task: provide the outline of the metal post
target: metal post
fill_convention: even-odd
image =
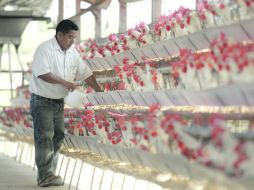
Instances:
[[[90,186],[90,190],[94,189],[92,188],[93,186],[94,177],[95,171],[95,167],[93,167],[92,178]]]
[[[29,152],[30,148],[30,144],[26,145],[28,146],[26,154],[25,163],[27,165],[29,165],[27,161],[29,157],[29,154],[30,150]]]
[[[60,175],[61,170],[64,158],[64,156],[62,156],[61,164],[60,165],[58,175]]]
[[[4,44],[0,44],[0,72],[1,70],[1,60],[3,47]]]
[[[121,190],[123,190],[124,185],[126,176],[124,174],[123,182],[122,183]]]
[[[75,170],[76,168],[77,160],[76,158],[74,165],[71,177],[70,183],[68,189],[71,189],[71,185],[72,183]]]
[[[19,142],[16,150],[15,161],[19,161],[17,160],[19,148],[20,145]]]
[[[24,83],[24,68],[19,55],[18,50],[20,44],[16,45],[15,44],[16,56],[17,54],[17,59],[21,68],[22,74],[22,83],[21,83],[23,87]]]
[[[101,30],[102,32],[101,27],[101,9],[95,9],[93,12],[93,13],[95,17],[95,38],[101,38]]]
[[[103,169],[103,172],[100,184],[99,189],[100,190],[101,190],[102,186],[103,178],[104,180],[104,175],[105,171]]]
[[[63,184],[64,184],[66,177],[69,165],[70,161],[70,158],[68,157],[67,165],[65,171],[63,180]]]
[[[112,189],[115,176],[115,173],[113,171],[113,175],[110,186],[110,189]]]
[[[134,187],[133,185],[133,190],[135,190],[137,179],[135,177]]]
[[[119,21],[119,33],[123,33],[124,32],[127,30],[127,5],[126,1],[118,0],[119,4],[119,18],[120,16]]]
[[[23,157],[24,148],[24,144],[22,144],[21,149],[21,153],[19,159],[19,163],[21,163],[22,155]]]
[[[12,78],[12,74],[11,59],[11,54],[10,43],[8,43],[7,47],[8,45],[8,50],[9,64],[9,70],[10,78],[11,92],[11,99],[15,98],[13,96],[13,87]]]
[[[83,166],[83,161],[81,161],[81,165],[79,173],[78,180],[76,186],[76,190],[78,190],[79,183],[81,175],[81,173]]]
[[[162,0],[152,0],[152,23],[157,21],[161,13],[161,10]]]
[[[31,147],[31,151],[30,155],[31,153],[30,158],[30,165],[32,168],[33,158],[33,147]]]
[[[58,0],[58,18],[57,20],[58,24],[63,18],[64,10],[64,0]]]
[[[76,23],[79,28],[78,32],[77,30],[77,35],[76,44],[79,44],[80,42],[80,33],[81,27],[80,29],[81,25],[81,22],[80,15],[76,17],[75,20]],[[81,12],[80,3],[81,1],[80,0],[76,0],[76,14],[77,14]]]
[[[34,162],[33,169],[34,171],[36,168],[36,162]]]

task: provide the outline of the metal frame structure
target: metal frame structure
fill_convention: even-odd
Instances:
[[[26,2],[18,0],[17,1],[5,0],[0,2],[0,25],[5,26],[1,29],[0,34],[0,72],[10,72],[10,81],[11,85],[10,87],[11,99],[15,98],[14,97],[13,80],[13,73],[22,73],[22,79],[21,84],[24,84],[24,71],[22,63],[19,56],[19,46],[21,42],[21,36],[26,27],[29,22],[33,20],[46,21],[50,21],[50,18],[44,16],[52,0],[42,1],[39,0],[30,2]],[[80,17],[84,14],[90,11],[95,17],[96,23],[95,28],[96,34],[96,38],[101,38],[101,8],[109,5],[112,0],[76,0],[76,14],[70,18],[76,22],[79,27],[81,26],[81,21]],[[119,28],[119,32],[123,32],[127,30],[127,3],[135,2],[140,0],[118,0],[119,4],[120,11]],[[152,21],[156,20],[160,14],[161,0],[152,0],[153,9],[152,10]],[[13,71],[11,61],[12,63],[11,50],[11,45],[15,45],[15,50],[18,62],[19,62],[21,70],[19,71]],[[9,67],[8,71],[2,71],[2,63],[1,58],[4,45],[7,45],[8,57],[8,63]],[[58,21],[63,20],[64,10],[64,0],[58,0]],[[88,8],[84,9],[81,8],[81,1],[92,4]],[[16,11],[6,11],[6,6],[15,7]],[[80,43],[80,34],[78,32],[77,43]],[[44,11],[40,9],[41,6],[44,7]],[[1,90],[7,90],[5,89],[0,89]]]
[[[19,48],[21,41],[21,37],[28,23],[32,20],[46,20],[46,21],[50,20],[49,18],[41,16],[35,16],[32,11],[0,11],[0,25],[4,26],[6,26],[1,28],[0,35],[0,69],[1,73],[4,72],[8,72],[9,73],[10,83],[10,87],[11,99],[15,98],[14,97],[13,80],[13,72],[22,74],[22,78],[21,85],[25,84],[24,83],[24,68],[19,55]],[[19,65],[20,65],[20,71],[13,71],[12,67],[12,63],[11,48],[12,44],[15,48],[15,51]],[[2,71],[2,62],[1,58],[2,58],[3,49],[5,45],[7,45],[8,59],[8,71]],[[1,90],[7,90],[5,89],[0,89]]]

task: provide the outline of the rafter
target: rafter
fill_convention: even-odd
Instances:
[[[86,13],[87,12],[94,10],[94,9],[103,3],[107,1],[108,0],[88,0],[91,1],[97,1],[89,7],[85,9],[81,9],[81,11],[75,15],[70,18],[70,19],[74,19],[75,17],[80,16]],[[81,0],[84,1],[88,1],[86,0]]]
[[[94,4],[98,1],[96,0],[81,0],[83,1],[91,4]]]

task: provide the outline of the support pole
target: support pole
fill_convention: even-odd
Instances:
[[[93,13],[95,17],[95,38],[101,38],[101,32],[102,34],[101,25],[101,9],[95,9],[93,12]]]
[[[80,42],[80,33],[81,27],[80,29],[81,25],[81,22],[80,15],[76,17],[75,18],[75,22],[79,28],[78,32],[77,30],[77,35],[76,44],[79,44]],[[81,6],[80,8],[81,1],[80,0],[76,0],[76,14],[80,13],[81,11]]]
[[[59,23],[62,19],[63,21],[64,7],[64,0],[58,0],[58,17],[57,22]]]
[[[13,99],[14,98],[13,93],[13,79],[12,74],[11,59],[11,49],[10,45],[12,44],[8,43],[7,47],[8,45],[8,50],[9,64],[9,74],[10,78],[11,92],[11,99]]]
[[[161,13],[162,0],[152,0],[152,23],[157,21]]]
[[[126,2],[122,0],[118,0],[119,4],[119,18],[120,16],[119,21],[119,33],[123,33],[123,32],[127,31],[127,4]]]
[[[1,66],[1,60],[3,47],[4,44],[0,44],[0,71],[1,73],[1,68],[2,64]]]
[[[18,51],[19,47],[20,44],[16,45],[15,46],[15,47],[17,58],[18,61],[22,72],[22,82],[21,84],[23,87],[24,83],[24,68],[20,58],[19,53]]]

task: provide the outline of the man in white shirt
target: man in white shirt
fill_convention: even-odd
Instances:
[[[39,45],[34,55],[32,67],[32,75],[30,87],[30,90],[32,94],[31,101],[31,113],[33,120],[34,133],[35,151],[35,159],[38,170],[37,184],[42,187],[53,186],[59,186],[63,184],[61,177],[55,175],[59,151],[64,137],[64,98],[68,95],[69,91],[73,91],[75,88],[74,81],[84,81],[98,92],[102,91],[92,73],[75,48],[73,46],[77,34],[78,26],[70,20],[63,20],[57,25],[55,37]]]

